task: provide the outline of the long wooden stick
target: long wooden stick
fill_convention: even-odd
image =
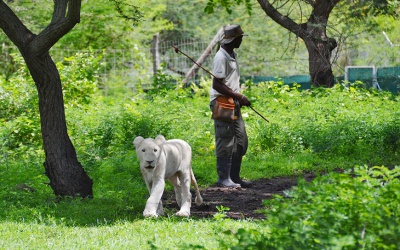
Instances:
[[[266,121],[269,122],[269,120],[262,115],[257,111],[250,105],[249,107],[257,114]]]
[[[172,46],[177,54],[179,52],[184,55],[188,58],[199,67],[201,68],[212,76],[216,79],[218,79],[218,78],[214,76],[211,72],[203,67],[195,61],[189,56],[180,50],[179,49],[179,48],[173,45]],[[262,115],[257,111],[250,105],[249,107],[258,115],[266,121],[269,122],[269,120]]]

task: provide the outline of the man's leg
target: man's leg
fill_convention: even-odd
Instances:
[[[215,133],[216,159],[217,157],[217,168],[218,178],[217,185],[225,187],[240,187],[240,185],[235,183],[231,180],[230,175],[232,163],[232,153],[234,150],[235,143],[234,124],[231,122],[218,121],[214,121]]]
[[[240,178],[240,174],[242,159],[242,155],[234,154],[232,158],[232,162],[230,175],[231,179],[234,183],[240,184],[242,188],[248,188],[252,187],[252,182],[248,181],[246,181]]]
[[[249,181],[245,181],[240,178],[240,173],[243,154],[244,156],[247,151],[248,143],[248,139],[246,131],[244,122],[241,116],[240,115],[239,119],[234,122],[234,129],[236,141],[236,149],[233,153],[232,158],[232,162],[230,174],[231,180],[236,183],[241,185],[241,187],[248,188],[252,186],[252,183]]]
[[[228,157],[217,157],[217,168],[218,178],[217,185],[223,187],[240,187],[240,184],[235,183],[231,180],[230,175],[231,168],[232,164],[232,158]]]

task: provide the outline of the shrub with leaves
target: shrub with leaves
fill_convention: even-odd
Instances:
[[[7,79],[0,77],[0,122],[5,123],[0,129],[1,146],[3,152],[9,151],[13,154],[20,152],[24,155],[31,153],[37,156],[37,150],[40,149],[42,143],[37,93],[34,82],[31,77],[21,55],[14,55],[13,58],[18,70],[7,78]],[[66,59],[62,62],[57,63],[58,68],[63,86],[64,102],[68,112],[74,112],[73,108],[83,109],[87,110],[90,104],[99,92],[97,88],[98,70],[100,57],[95,57],[87,53],[79,53]]]
[[[158,70],[156,75],[153,77],[152,88],[148,89],[147,93],[151,95],[166,95],[168,91],[175,89],[178,87],[179,83],[173,76],[167,73],[166,74],[163,68]]]
[[[89,52],[87,53],[78,53],[73,56],[65,58],[62,62],[57,62],[57,68],[59,69],[61,80],[63,87],[64,102],[66,106],[74,106],[82,108],[84,105],[88,105],[92,100],[95,93],[99,93],[98,89],[99,69],[102,55],[94,56],[95,55]]]
[[[348,86],[337,84],[332,89],[319,88],[302,91],[298,90],[295,86],[291,87],[275,82],[267,82],[246,88],[245,93],[250,99],[254,107],[271,119],[267,126],[251,112],[243,108],[243,113],[249,115],[246,119],[246,124],[251,137],[250,143],[255,142],[249,149],[253,154],[262,154],[266,152],[277,154],[311,154],[325,159],[338,156],[348,158],[350,165],[363,164],[376,165],[392,165],[396,163],[400,141],[399,109],[395,108],[399,103],[400,97],[387,92],[366,89],[356,83]]]
[[[0,138],[4,147],[4,152],[8,150],[15,150],[19,148],[23,151],[25,151],[27,146],[36,146],[40,145],[41,138],[39,122],[38,98],[36,92],[35,85],[25,65],[21,56],[14,54],[13,58],[16,65],[17,71],[6,78],[0,77],[0,121],[2,125],[0,129]]]
[[[285,192],[285,195],[278,195],[271,199],[265,201],[267,219],[264,224],[267,229],[263,232],[240,230],[234,235],[239,244],[231,249],[400,249],[400,228],[398,224],[400,217],[400,166],[392,169],[382,166],[371,167],[361,166],[344,173],[333,173],[319,177],[310,183],[301,180],[298,186]]]

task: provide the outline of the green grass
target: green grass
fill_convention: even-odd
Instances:
[[[140,93],[125,99],[93,97],[92,103],[66,107],[69,132],[78,154],[79,159],[94,182],[94,198],[89,200],[73,199],[56,200],[43,170],[44,154],[37,136],[38,124],[37,114],[30,109],[31,102],[18,104],[19,110],[28,110],[22,115],[32,122],[25,123],[9,114],[7,119],[1,118],[6,125],[0,128],[1,148],[0,169],[0,249],[187,249],[202,246],[208,249],[222,249],[237,243],[239,239],[223,234],[227,230],[237,232],[240,228],[253,229],[266,237],[270,237],[271,228],[259,221],[235,221],[227,219],[180,219],[172,216],[155,220],[142,218],[142,213],[148,193],[140,174],[139,167],[132,143],[135,136],[154,137],[161,133],[167,138],[180,138],[189,142],[193,149],[193,169],[200,187],[206,187],[215,183],[217,176],[215,166],[213,124],[208,106],[208,86],[194,94],[183,90],[172,90],[149,94]],[[354,87],[337,86],[332,89],[317,89],[306,91],[290,90],[278,83],[265,83],[258,86],[249,85],[245,91],[258,111],[271,120],[268,124],[248,108],[243,108],[249,140],[249,150],[243,160],[242,176],[249,180],[287,176],[300,176],[305,173],[328,173],[335,169],[348,169],[358,165],[395,167],[400,161],[400,124],[399,97],[385,92],[376,92]],[[290,221],[290,205],[285,211],[283,221]],[[21,188],[21,184],[34,188],[34,193]],[[167,211],[168,216],[176,211]]]
[[[0,249],[189,249],[193,246],[199,245],[209,249],[218,249],[218,240],[230,240],[221,232],[229,230],[235,231],[239,228],[260,229],[255,223],[243,221],[225,220],[216,222],[208,220],[176,219],[177,218],[164,218],[156,220],[150,219],[138,219],[131,221],[121,221],[109,225],[104,221],[99,222],[99,225],[93,226],[67,226],[60,222],[53,221],[48,217],[45,221],[31,222],[4,222],[0,223]]]

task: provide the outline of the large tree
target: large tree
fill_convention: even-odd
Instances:
[[[72,196],[91,197],[93,193],[92,187],[93,183],[78,160],[75,149],[69,138],[66,125],[62,88],[60,76],[55,64],[50,55],[49,51],[56,42],[73,28],[80,20],[81,0],[54,0],[54,10],[50,24],[37,34],[28,29],[3,0],[0,0],[0,27],[11,41],[16,45],[24,59],[32,77],[36,84],[39,98],[39,106],[41,121],[41,126],[44,149],[46,158],[44,164],[45,172],[50,181],[50,185],[57,196]]]
[[[332,70],[331,60],[332,50],[337,47],[337,41],[333,38],[329,38],[326,31],[328,24],[328,19],[331,12],[336,5],[341,0],[307,0],[297,1],[279,0],[275,1],[263,0],[257,0],[259,4],[267,16],[286,29],[304,41],[308,51],[309,57],[309,72],[311,79],[311,84],[314,86],[332,87],[334,83],[334,78]],[[212,12],[215,5],[218,2],[223,5],[229,12],[233,1],[240,4],[243,0],[224,1],[226,0],[209,0],[205,11]],[[245,1],[248,9],[251,9],[250,0]]]
[[[327,29],[329,15],[335,6],[340,0],[305,0],[304,2],[311,5],[312,10],[306,22],[301,23],[297,23],[287,15],[290,13],[281,13],[276,6],[280,6],[291,1],[276,3],[281,1],[272,2],[265,0],[257,0],[266,14],[283,27],[293,33],[304,41],[308,51],[309,57],[309,72],[312,85],[317,87],[321,86],[332,87],[334,83],[334,78],[331,63],[331,58],[332,50],[337,47],[336,39],[327,37],[326,27]]]

